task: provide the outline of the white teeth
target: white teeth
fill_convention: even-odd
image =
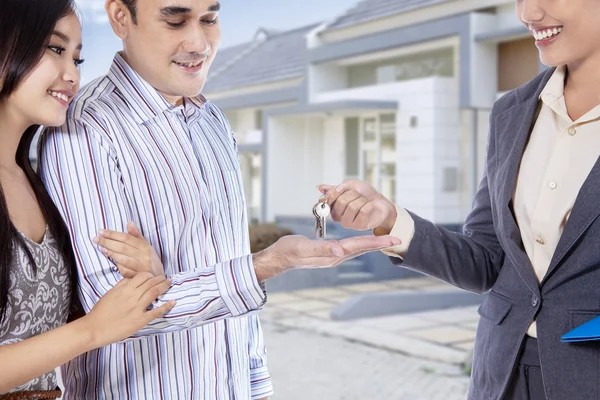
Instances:
[[[561,32],[562,32],[562,27],[556,27],[558,28],[553,28],[540,31],[533,31],[532,33],[535,39],[538,40],[543,40],[551,37],[556,35]]]
[[[62,100],[66,102],[68,102],[69,99],[67,95],[60,93],[52,91],[50,91],[49,94]]]

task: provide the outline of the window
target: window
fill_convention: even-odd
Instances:
[[[346,158],[345,163],[347,179],[361,179],[371,184],[385,196],[394,202],[396,190],[396,113],[391,113],[357,118],[345,118],[345,135],[346,139],[345,154]]]
[[[358,87],[416,79],[434,76],[439,76],[450,77],[454,76],[454,48],[445,48],[438,50],[375,62],[350,66],[348,69],[348,88]]]

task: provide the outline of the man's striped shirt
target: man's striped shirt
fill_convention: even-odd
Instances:
[[[182,106],[173,106],[158,92],[146,82],[117,54],[107,76],[97,79],[82,90],[70,108],[66,124],[60,128],[48,129],[40,142],[40,172],[50,194],[61,212],[70,231],[79,272],[79,294],[86,312],[122,278],[113,263],[103,255],[92,241],[100,228],[124,231],[129,220],[136,224],[161,257],[167,277],[172,278],[172,288],[158,301],[178,300],[175,308],[163,317],[154,321],[132,338],[82,355],[62,367],[66,399],[166,399],[220,399],[259,399],[273,393],[266,362],[266,350],[257,312],[265,301],[265,294],[258,282],[252,265],[245,203],[235,141],[226,118],[216,106],[202,97],[186,98]]]

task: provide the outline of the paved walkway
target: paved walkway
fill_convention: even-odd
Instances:
[[[423,360],[345,340],[339,337],[326,336],[313,332],[284,328],[265,322],[263,327],[269,353],[269,367],[276,393],[271,400],[465,400],[468,384],[468,377],[463,374],[461,368],[455,365]]]
[[[357,294],[369,292],[408,291],[426,292],[454,288],[433,278],[413,278],[386,282],[343,286],[333,288],[315,289],[271,294],[261,316],[262,321],[277,327],[316,333],[328,336],[337,337],[381,349],[421,359],[459,365],[464,362],[473,346],[478,319],[477,306],[389,316],[349,321],[332,321],[329,316],[331,311],[340,304]]]

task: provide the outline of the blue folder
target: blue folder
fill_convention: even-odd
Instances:
[[[595,341],[600,340],[600,317],[597,317],[579,326],[561,337],[561,342],[576,342]]]

